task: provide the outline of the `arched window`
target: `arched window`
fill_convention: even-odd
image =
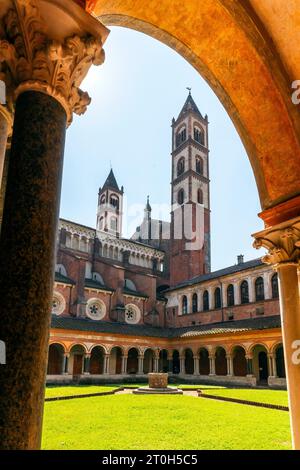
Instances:
[[[176,138],[176,147],[178,147],[182,143],[186,141],[186,129],[185,127],[183,128],[177,133]]]
[[[221,289],[218,287],[215,289],[214,296],[215,309],[217,309],[221,308]]]
[[[203,311],[208,311],[209,309],[209,294],[207,290],[205,292],[204,290],[203,297]]]
[[[197,127],[195,125],[194,130],[194,140],[198,142],[203,145],[204,145],[204,132]]]
[[[197,194],[197,200],[198,204],[203,204],[203,191],[200,189],[198,189]]]
[[[255,291],[256,301],[260,301],[264,300],[264,281],[262,277],[258,277],[255,282]]]
[[[137,291],[137,289],[133,281],[129,279],[125,278],[124,283],[124,284],[125,289],[132,291]]]
[[[203,175],[203,170],[204,166],[203,163],[203,159],[201,157],[197,156],[196,159],[196,172],[201,175]]]
[[[234,287],[231,283],[227,288],[227,307],[234,306],[235,302],[234,295]]]
[[[177,201],[179,205],[182,205],[184,202],[184,190],[182,189],[180,189],[178,193],[178,196]]]
[[[111,217],[110,222],[110,229],[114,231],[118,230],[117,229],[117,218],[115,217]]]
[[[194,293],[192,299],[192,311],[193,313],[197,313],[198,311],[198,297],[197,293]]]
[[[182,314],[187,314],[188,312],[188,301],[186,296],[183,296],[182,299]]]
[[[245,279],[241,284],[240,288],[241,294],[241,304],[245,304],[249,303],[249,288],[248,283]]]
[[[272,277],[271,281],[272,289],[272,298],[277,298],[279,297],[278,280],[278,275],[276,272]]]
[[[104,193],[101,197],[100,202],[102,204],[104,204],[106,201],[106,196]]]
[[[184,173],[185,169],[185,160],[183,156],[182,158],[180,158],[177,164],[177,176],[179,176]]]
[[[113,195],[111,195],[110,198],[110,205],[115,208],[118,209],[119,207],[119,198],[117,196]]]

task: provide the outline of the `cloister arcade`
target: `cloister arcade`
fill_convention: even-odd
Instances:
[[[190,380],[198,378],[216,379],[239,383],[243,381],[251,385],[260,384],[267,384],[269,378],[276,379],[285,379],[285,370],[282,343],[275,342],[269,346],[258,343],[250,346],[242,343],[229,346],[221,345],[217,346],[207,345],[199,347],[195,346],[175,349],[145,348],[138,346],[124,348],[119,346],[76,344],[67,346],[62,343],[52,342],[49,347],[49,356],[47,374],[48,382],[57,382],[90,377],[95,380],[100,378],[121,379],[137,376],[140,380],[150,372],[168,372],[170,376],[175,376]],[[284,380],[278,380],[277,385],[284,385]],[[272,385],[276,384],[273,379]]]

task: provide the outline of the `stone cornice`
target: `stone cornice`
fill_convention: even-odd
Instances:
[[[196,141],[190,137],[188,137],[187,140],[173,150],[171,154],[173,157],[180,153],[187,147],[191,145],[193,146],[200,151],[204,152],[208,157],[209,151],[209,149]]]
[[[262,261],[267,264],[271,264],[275,266],[282,263],[299,263],[300,257],[300,216],[291,220],[282,223],[252,235],[255,239],[253,246],[258,249],[262,247],[268,250],[268,254],[263,257]]]
[[[22,92],[34,90],[51,95],[63,106],[67,114],[69,125],[72,120],[73,111],[77,114],[83,114],[91,100],[88,94],[82,91],[79,87],[92,65],[101,65],[104,60],[104,52],[102,46],[108,34],[108,30],[96,19],[70,0],[4,0],[0,13],[0,77],[6,84],[8,94],[15,100]]]

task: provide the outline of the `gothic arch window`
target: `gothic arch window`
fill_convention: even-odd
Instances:
[[[209,309],[209,294],[207,290],[205,290],[203,294],[203,311],[208,311]]]
[[[221,290],[218,286],[215,290],[214,295],[215,309],[217,309],[221,308]]]
[[[179,205],[182,205],[184,202],[184,190],[182,189],[181,188],[178,192],[177,201]]]
[[[234,296],[234,287],[231,283],[227,288],[227,307],[234,306],[235,301]]]
[[[100,223],[99,224],[100,230],[103,230],[104,228],[104,217],[102,217],[104,216],[100,217]]]
[[[204,134],[203,130],[202,130],[198,127],[194,126],[194,140],[196,141],[202,145],[204,145]]]
[[[67,272],[63,264],[57,264],[55,270],[55,272],[60,274],[64,276],[67,276]]]
[[[110,198],[110,205],[116,209],[120,208],[119,207],[119,198],[115,195],[111,195]]]
[[[198,204],[203,204],[203,191],[200,189],[198,189],[197,194],[197,200]]]
[[[185,169],[185,158],[183,157],[181,157],[178,162],[177,165],[177,176],[179,176],[184,173]]]
[[[264,300],[264,281],[262,277],[258,277],[255,282],[255,293],[256,301],[260,301]]]
[[[180,129],[176,136],[176,147],[177,147],[182,144],[182,143],[186,141],[186,127],[184,127]]]
[[[188,303],[187,296],[184,295],[182,298],[182,314],[184,315],[188,313]]]
[[[193,313],[197,313],[198,311],[198,297],[197,293],[194,293],[192,299],[192,311]]]
[[[196,172],[201,175],[203,175],[204,171],[204,165],[203,160],[200,156],[196,156]]]
[[[104,204],[106,201],[106,196],[104,193],[101,197],[100,202],[102,204]]]
[[[274,298],[274,299],[279,297],[278,280],[278,275],[276,272],[272,277],[271,281],[272,291],[272,298]]]
[[[249,303],[249,288],[248,283],[245,279],[241,284],[240,288],[241,294],[241,302],[242,304],[246,304]]]

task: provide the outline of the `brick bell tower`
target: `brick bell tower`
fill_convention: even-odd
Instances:
[[[113,237],[120,237],[122,233],[122,224],[123,202],[123,198],[124,190],[122,185],[121,190],[118,185],[112,168],[102,188],[99,188],[98,199],[97,218],[97,222],[96,226],[98,230],[106,233]]]
[[[171,239],[170,282],[172,286],[200,275],[210,272],[210,209],[209,176],[208,124],[208,116],[203,117],[193,99],[190,90],[189,94],[177,119],[172,121],[172,166],[171,199],[172,208],[171,213]]]

